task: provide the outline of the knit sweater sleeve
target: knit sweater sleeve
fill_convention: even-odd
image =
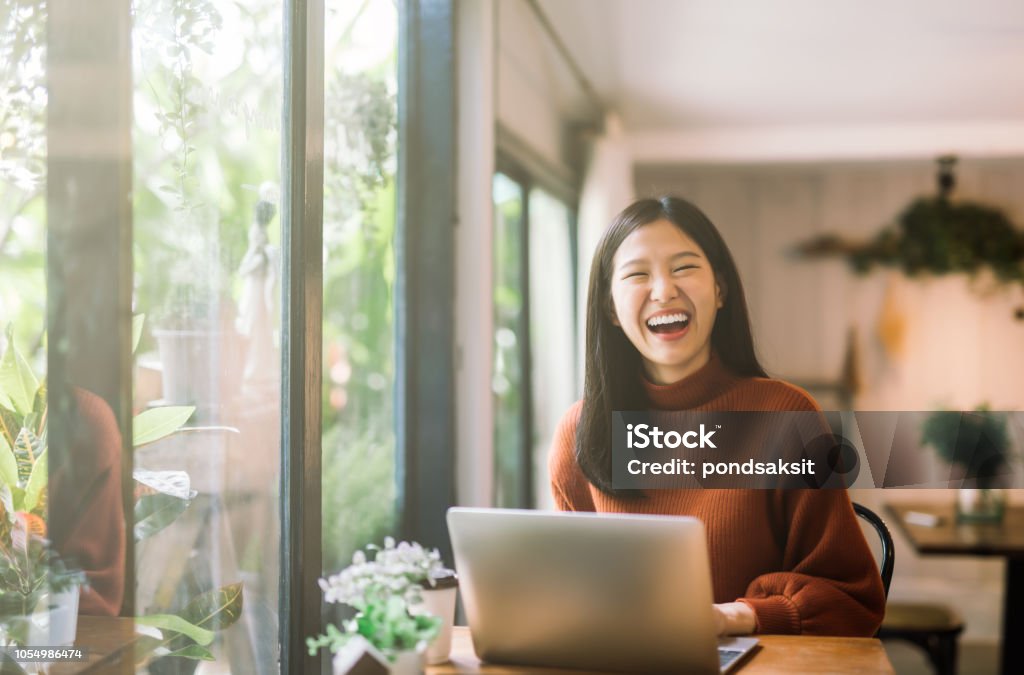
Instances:
[[[884,614],[885,598],[878,569],[860,529],[848,495],[844,490],[780,490],[774,496],[775,508],[785,527],[783,571],[761,575],[750,583],[744,597],[739,599],[755,611],[758,633],[823,635],[870,636],[878,629]]]
[[[577,462],[575,450],[576,432],[582,408],[582,401],[578,401],[564,414],[557,427],[549,455],[549,469],[552,493],[556,509],[563,511],[596,511],[589,487],[589,482],[582,473]]]

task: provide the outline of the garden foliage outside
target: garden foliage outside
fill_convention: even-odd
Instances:
[[[202,320],[226,322],[240,299],[241,281],[236,273],[247,246],[247,234],[261,186],[281,184],[282,35],[281,0],[133,0],[133,230],[135,271],[134,310],[149,314],[155,327],[185,306]],[[323,476],[324,568],[337,570],[359,548],[391,531],[394,522],[393,317],[396,144],[397,11],[391,0],[368,0],[328,4],[324,211],[324,383]],[[0,10],[0,282],[0,325],[14,324],[16,340],[37,372],[45,363],[45,112],[45,0],[12,0]],[[280,219],[269,226],[270,243],[281,244]],[[154,352],[153,336],[143,335],[140,353]]]

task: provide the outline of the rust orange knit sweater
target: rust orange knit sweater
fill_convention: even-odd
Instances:
[[[582,403],[578,401],[563,417],[556,432],[549,460],[555,506],[562,510],[694,516],[703,522],[707,530],[715,603],[743,601],[755,611],[758,633],[785,634],[871,636],[882,622],[885,600],[878,568],[862,534],[848,495],[845,490],[650,490],[643,499],[620,499],[600,492],[583,475],[575,459],[575,439]],[[733,374],[715,357],[697,373],[667,387],[644,383],[652,408],[664,410],[753,411],[787,411],[818,410],[817,405],[805,392],[782,381],[760,378],[740,378]]]

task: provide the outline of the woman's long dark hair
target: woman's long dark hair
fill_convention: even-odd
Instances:
[[[650,407],[641,382],[641,356],[620,328],[612,323],[611,279],[613,258],[621,243],[638,228],[662,219],[668,220],[697,243],[706,255],[722,294],[724,304],[717,314],[711,337],[712,348],[724,365],[738,376],[767,376],[755,354],[748,311],[739,275],[731,254],[716,227],[695,205],[681,198],[668,196],[636,201],[616,216],[598,244],[592,262],[587,300],[585,376],[582,414],[576,436],[576,453],[579,466],[589,481],[606,494],[627,497],[636,495],[635,491],[617,491],[612,488],[612,446],[611,419],[614,410],[642,410]]]

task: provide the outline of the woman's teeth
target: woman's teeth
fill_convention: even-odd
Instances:
[[[685,312],[680,312],[669,314],[653,317],[646,322],[649,329],[657,333],[666,333],[681,330],[687,326],[690,320],[690,315]]]

